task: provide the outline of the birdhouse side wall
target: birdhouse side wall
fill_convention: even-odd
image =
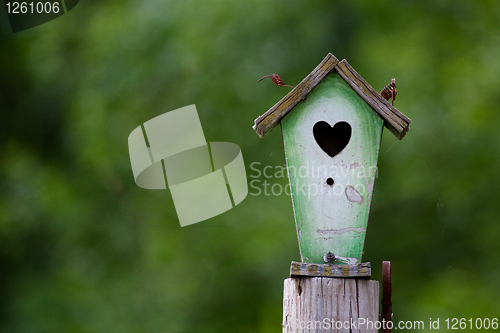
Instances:
[[[330,252],[338,258],[334,263],[340,264],[360,262],[363,250],[375,177],[383,126],[383,121],[364,100],[359,97],[337,73],[330,73],[308,96],[307,100],[301,102],[281,122],[289,178],[300,250],[303,262],[324,263],[324,256]],[[351,132],[347,141],[349,128]]]

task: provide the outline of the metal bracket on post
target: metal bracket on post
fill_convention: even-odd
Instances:
[[[383,261],[382,266],[382,276],[383,280],[382,293],[382,320],[386,322],[392,321],[392,292],[391,269],[391,261]],[[381,331],[383,333],[390,333],[392,329],[388,329],[386,325]]]

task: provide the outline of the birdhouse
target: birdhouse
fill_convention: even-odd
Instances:
[[[398,139],[402,139],[409,129],[410,119],[401,113],[374,89],[344,60],[340,61],[329,53],[324,60],[301,82],[289,93],[264,114],[255,120],[254,130],[262,138],[280,123],[281,125],[298,239],[302,262],[320,264],[356,264],[361,262],[373,191],[383,127],[387,127]]]

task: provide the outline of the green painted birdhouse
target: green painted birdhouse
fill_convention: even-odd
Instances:
[[[281,124],[299,246],[303,262],[312,263],[354,264],[361,262],[376,172],[383,127],[387,127],[398,139],[402,139],[409,129],[410,119],[401,113],[367,83],[345,60],[340,61],[329,53],[326,58],[300,83],[280,101],[255,121],[254,129],[261,138],[276,126]]]

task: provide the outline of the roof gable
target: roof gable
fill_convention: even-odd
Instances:
[[[375,90],[349,65],[345,59],[340,61],[332,54],[328,53],[324,60],[305,78],[291,91],[283,98],[265,113],[256,119],[253,128],[261,138],[268,133],[302,100],[332,71],[336,71],[357,94],[380,116],[384,119],[384,124],[400,141],[405,135],[409,129],[410,119],[396,109]]]

